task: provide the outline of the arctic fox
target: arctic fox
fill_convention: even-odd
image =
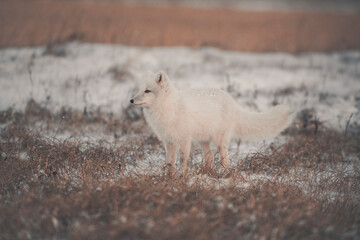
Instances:
[[[228,168],[230,164],[228,153],[228,148],[231,138],[235,137],[242,140],[259,140],[274,137],[287,127],[291,123],[291,118],[289,112],[289,107],[285,105],[279,105],[267,111],[261,113],[248,111],[241,108],[228,93],[219,89],[192,90],[182,91],[175,88],[166,73],[160,72],[147,82],[146,84],[130,102],[133,104],[143,106],[144,115],[147,122],[160,140],[163,142],[166,150],[166,161],[171,164],[173,170],[178,148],[179,148],[182,165],[182,171],[186,172],[187,170],[192,141],[198,141],[202,148],[206,167],[211,168],[213,163],[214,157],[210,147],[211,142],[215,143],[219,150],[221,158],[221,163],[224,169]]]

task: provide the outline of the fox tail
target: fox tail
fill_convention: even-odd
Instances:
[[[286,105],[278,105],[264,112],[254,112],[239,110],[238,119],[235,130],[236,134],[243,140],[259,140],[268,139],[274,137],[288,127],[292,121],[292,116],[291,116],[289,107]]]

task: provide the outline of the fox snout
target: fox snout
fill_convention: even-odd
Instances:
[[[141,91],[136,95],[130,99],[130,103],[131,105],[135,105],[139,106],[146,107],[150,106],[153,102],[155,98],[155,95],[149,92],[151,92],[150,90],[146,90],[145,89],[146,93],[142,91]]]

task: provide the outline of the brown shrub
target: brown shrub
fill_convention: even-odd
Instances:
[[[97,112],[92,119],[82,113],[69,111],[51,114],[34,104],[24,114],[10,110],[0,113],[2,126],[0,132],[0,239],[7,239],[205,239],[354,239],[359,236],[360,206],[358,201],[360,196],[359,138],[332,131],[322,127],[315,131],[303,128],[301,124],[287,131],[290,140],[282,145],[272,144],[264,151],[237,159],[238,163],[229,174],[219,175],[216,170],[202,177],[196,167],[186,177],[178,174],[171,178],[163,170],[156,174],[137,171],[128,172],[149,156],[154,158],[165,153],[160,143],[144,129],[143,119],[135,120],[125,116],[120,122],[114,115]],[[85,126],[103,126],[107,135],[117,131],[126,141],[88,143],[75,139],[59,140],[47,137],[44,131],[56,127],[61,131]],[[41,122],[48,127],[39,130],[33,122]],[[209,184],[206,179],[214,179],[225,184]],[[64,114],[67,120],[62,122]],[[266,177],[261,180],[257,176]]]

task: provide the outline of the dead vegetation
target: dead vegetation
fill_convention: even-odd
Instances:
[[[17,112],[10,109],[0,113],[0,239],[7,239],[296,239],[358,239],[360,234],[360,164],[360,139],[355,135],[336,132],[325,128],[308,112],[301,113],[292,127],[285,132],[289,140],[282,145],[274,143],[263,151],[243,157],[232,155],[233,161],[238,161],[237,165],[224,177],[214,171],[202,176],[200,166],[194,165],[189,176],[176,175],[172,179],[163,170],[158,174],[130,171],[140,162],[157,152],[162,159],[164,152],[160,143],[150,134],[141,117],[127,108],[121,117],[100,112],[80,112],[64,109],[57,113],[53,113],[31,100],[24,112]],[[65,131],[78,131],[93,126],[102,126],[106,135],[118,135],[114,143],[105,142],[87,143],[79,139],[59,139],[47,137],[45,132],[54,130],[56,134]],[[209,179],[214,180],[215,184],[209,183]]]

